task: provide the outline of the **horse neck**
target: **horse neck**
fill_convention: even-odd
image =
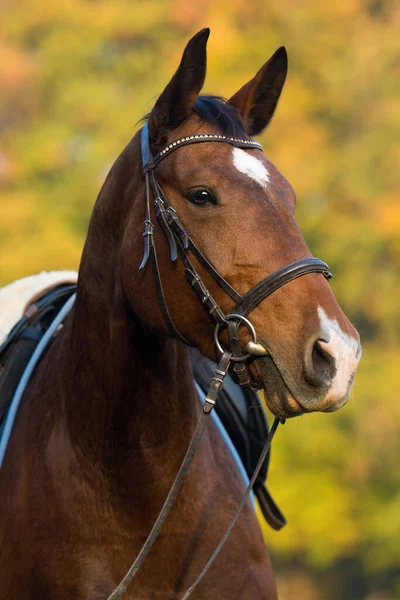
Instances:
[[[142,461],[152,462],[165,454],[167,445],[171,471],[175,470],[194,428],[198,409],[187,349],[180,342],[151,333],[135,316],[124,293],[119,275],[118,254],[118,240],[108,237],[110,232],[119,229],[113,222],[115,218],[115,196],[122,192],[117,188],[124,185],[123,177],[112,177],[103,187],[92,218],[81,264],[76,303],[65,333],[68,352],[66,367],[69,381],[73,382],[73,394],[69,392],[64,407],[71,441],[86,457],[90,456],[116,477],[127,467],[131,473],[133,461],[137,470],[143,467]],[[169,466],[162,460],[164,471]]]

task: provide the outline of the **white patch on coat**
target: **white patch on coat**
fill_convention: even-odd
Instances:
[[[318,311],[323,338],[327,340],[319,342],[322,349],[333,357],[335,361],[336,373],[325,399],[328,402],[334,402],[342,399],[347,395],[350,381],[358,365],[361,355],[361,347],[357,339],[346,334],[340,327],[337,321],[328,317],[323,308],[319,306]]]
[[[64,283],[76,283],[78,274],[74,271],[60,271],[44,272],[17,280],[0,289],[0,345],[4,342],[13,326],[19,321],[29,303],[33,299],[42,291],[50,289],[55,286]]]
[[[256,157],[239,148],[233,147],[233,164],[240,172],[250,177],[258,183],[261,187],[265,188],[267,183],[270,181],[268,171],[265,165]]]

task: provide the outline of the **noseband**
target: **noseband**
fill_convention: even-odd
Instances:
[[[169,244],[171,260],[175,262],[179,256],[184,266],[185,277],[198,296],[202,304],[215,322],[214,340],[217,349],[222,355],[214,376],[210,382],[210,388],[194,433],[185,456],[162,508],[145,542],[135,560],[121,582],[106,600],[116,600],[121,597],[141,566],[157,538],[179,492],[195,454],[198,448],[210,414],[216,403],[219,392],[223,385],[225,376],[231,367],[235,381],[243,386],[256,388],[257,384],[253,381],[247,365],[254,358],[268,355],[268,351],[258,342],[256,331],[248,317],[249,313],[273,292],[294,279],[310,273],[321,273],[328,281],[332,276],[326,263],[316,258],[303,258],[286,265],[263,279],[242,296],[222,276],[196,245],[157,182],[154,171],[164,159],[180,147],[200,143],[227,143],[236,147],[262,150],[262,146],[256,141],[211,133],[205,133],[186,136],[172,142],[153,156],[150,149],[148,123],[141,130],[141,152],[146,194],[146,218],[144,222],[144,255],[139,268],[143,269],[151,259],[156,279],[158,297],[166,323],[171,334],[186,344],[191,345],[175,325],[168,309],[163,289],[155,242],[155,230],[151,217],[151,194],[154,201],[154,211],[159,224]],[[285,422],[277,417],[271,428],[253,475],[231,522],[214,552],[195,581],[183,596],[182,600],[189,598],[219,554],[244,506],[266,457],[273,437],[280,421]],[[235,303],[231,311],[225,314],[203,282],[190,257],[190,251],[202,266]],[[252,337],[243,351],[240,342],[240,326],[245,326]],[[228,329],[229,349],[223,349],[218,335],[224,327]]]

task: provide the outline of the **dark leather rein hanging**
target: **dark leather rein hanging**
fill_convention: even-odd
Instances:
[[[146,194],[146,218],[144,222],[144,256],[139,268],[143,269],[150,259],[155,274],[158,297],[166,323],[172,335],[186,344],[190,344],[173,322],[165,299],[155,244],[155,230],[152,220],[151,195],[154,201],[154,212],[161,228],[168,241],[172,260],[182,259],[186,279],[193,288],[205,308],[215,322],[215,343],[221,357],[203,406],[203,410],[185,456],[162,508],[145,542],[135,560],[121,582],[106,600],[116,600],[121,597],[136,574],[155,542],[180,490],[194,456],[198,448],[210,414],[216,403],[219,392],[223,385],[225,376],[230,368],[236,382],[247,387],[257,387],[247,366],[250,359],[268,355],[268,351],[258,342],[255,329],[248,317],[249,313],[273,292],[294,279],[309,273],[322,273],[327,280],[332,277],[328,265],[317,258],[302,258],[283,267],[259,282],[242,297],[222,276],[196,245],[163,192],[155,177],[154,171],[160,162],[180,147],[198,143],[227,143],[236,147],[262,150],[262,146],[256,141],[211,133],[192,134],[171,142],[153,157],[150,147],[148,126],[146,122],[141,131],[141,152]],[[218,546],[195,581],[181,600],[188,599],[218,556],[245,504],[260,471],[279,423],[285,421],[275,418],[253,475],[234,516]],[[202,280],[190,257],[189,251],[236,304],[227,315],[223,312]],[[243,351],[240,341],[240,326],[245,326],[252,336]],[[220,345],[219,334],[224,327],[228,330],[229,348],[225,349]]]

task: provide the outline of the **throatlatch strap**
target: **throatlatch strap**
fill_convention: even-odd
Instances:
[[[189,346],[193,345],[189,342],[183,334],[182,335],[176,326],[173,320],[169,311],[167,303],[165,297],[159,267],[157,255],[155,244],[151,245],[150,255],[155,275],[155,280],[157,289],[157,293],[160,304],[165,321],[170,332],[173,334],[185,344]]]

